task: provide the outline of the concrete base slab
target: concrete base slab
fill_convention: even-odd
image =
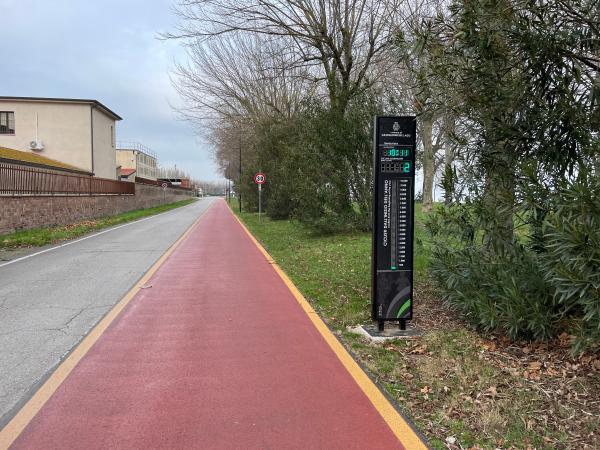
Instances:
[[[412,339],[420,337],[422,334],[418,329],[408,326],[406,330],[400,330],[397,324],[393,323],[388,323],[383,331],[379,331],[378,326],[374,324],[368,325],[362,325],[354,327],[348,327],[348,331],[361,335],[369,339],[370,341],[378,343],[396,339]]]

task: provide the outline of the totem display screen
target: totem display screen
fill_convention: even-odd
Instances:
[[[374,132],[374,186],[372,274],[372,318],[379,322],[379,329],[383,328],[384,321],[399,321],[403,329],[406,321],[412,319],[413,309],[413,241],[414,207],[415,152],[416,144],[416,118],[412,116],[392,117],[375,117]]]

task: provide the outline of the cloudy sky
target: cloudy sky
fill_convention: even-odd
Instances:
[[[209,147],[197,137],[189,123],[179,120],[173,108],[181,105],[181,101],[171,85],[169,75],[176,61],[183,62],[187,56],[178,42],[157,40],[158,32],[173,30],[177,20],[171,12],[172,0],[104,0],[100,1],[62,0],[0,0],[2,23],[0,27],[0,95],[15,96],[60,97],[97,99],[125,119],[117,125],[117,140],[139,141],[157,152],[162,165],[176,165],[190,173],[192,177],[207,180],[216,180],[220,178],[212,159]]]

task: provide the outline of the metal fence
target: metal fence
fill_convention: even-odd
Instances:
[[[135,183],[120,181],[64,172],[25,166],[10,163],[0,162],[0,196],[48,195],[73,195],[77,196],[88,195],[135,195]]]

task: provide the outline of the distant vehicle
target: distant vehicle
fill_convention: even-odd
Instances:
[[[164,182],[168,183],[169,186],[181,186],[182,184],[182,179],[180,178],[158,178],[158,182],[161,184]]]

